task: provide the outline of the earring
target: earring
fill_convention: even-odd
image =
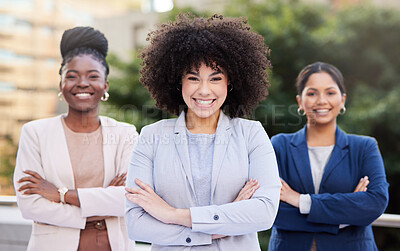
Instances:
[[[181,92],[181,88],[179,87],[183,84],[179,83],[176,88],[178,92]]]
[[[59,100],[62,101],[63,101],[62,94],[61,90],[57,95]]]
[[[299,107],[297,110],[297,114],[300,116],[304,116],[305,115],[305,111]]]
[[[101,97],[101,101],[105,102],[106,101],[108,100],[109,96],[110,96],[108,92],[105,92],[103,96]]]
[[[231,92],[233,89],[233,85],[231,84],[228,85],[231,87],[228,91],[229,92]]]
[[[341,115],[345,114],[346,110],[345,106],[344,106],[340,109],[339,114],[340,115]]]

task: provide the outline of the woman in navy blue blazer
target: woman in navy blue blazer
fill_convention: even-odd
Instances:
[[[279,134],[271,138],[276,154],[282,184],[279,211],[271,235],[268,251],[285,250],[307,251],[320,250],[326,251],[333,250],[377,250],[372,231],[371,223],[383,213],[388,203],[388,187],[383,162],[375,139],[370,137],[346,134],[336,126],[336,117],[345,113],[345,103],[346,97],[342,74],[336,67],[325,63],[318,62],[307,66],[298,74],[296,85],[298,93],[296,99],[299,107],[298,114],[307,118],[307,123],[305,127],[297,132],[288,134]]]

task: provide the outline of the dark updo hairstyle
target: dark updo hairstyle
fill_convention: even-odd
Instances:
[[[106,78],[109,73],[109,67],[105,59],[107,55],[108,49],[108,42],[103,33],[90,27],[76,27],[64,31],[61,41],[60,46],[61,55],[63,60],[59,71],[60,76],[64,65],[71,61],[73,57],[81,55],[90,55],[100,62],[106,69],[105,74]]]
[[[330,75],[333,80],[338,86],[342,95],[346,92],[344,84],[344,82],[342,74],[336,67],[327,63],[321,62],[315,62],[315,63],[308,65],[300,71],[299,75],[297,76],[296,83],[297,92],[300,97],[310,76],[315,73],[325,72],[326,73]]]
[[[198,70],[202,63],[217,70],[222,69],[228,76],[228,95],[222,107],[223,111],[230,117],[238,117],[251,114],[253,107],[266,97],[269,84],[267,78],[267,71],[271,66],[270,62],[267,57],[269,53],[268,47],[264,43],[263,37],[251,31],[246,19],[242,18],[224,18],[217,14],[209,18],[195,17],[189,13],[179,14],[174,22],[170,22],[159,25],[156,29],[148,34],[147,40],[150,40],[150,44],[142,50],[139,56],[142,60],[141,76],[140,81],[148,89],[158,108],[165,110],[176,115],[187,108],[181,93],[181,84],[182,76],[194,68]]]

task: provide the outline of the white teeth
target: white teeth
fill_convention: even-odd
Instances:
[[[316,113],[325,113],[329,111],[328,109],[322,109],[318,110],[315,110]]]
[[[196,102],[202,105],[208,105],[212,103],[214,101],[212,100],[201,100],[195,99]]]
[[[78,93],[74,96],[83,97],[87,97],[91,95],[88,93]]]

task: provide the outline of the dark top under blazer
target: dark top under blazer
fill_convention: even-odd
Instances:
[[[335,134],[336,142],[329,160],[325,168],[321,182],[319,194],[315,194],[310,165],[306,137],[306,127],[295,133],[287,134],[279,134],[271,138],[275,151],[281,178],[287,182],[290,187],[301,194],[310,194],[312,202],[310,214],[300,214],[299,209],[281,201],[278,214],[273,227],[268,251],[283,250],[310,250],[314,236],[317,244],[317,249],[326,251],[333,250],[377,250],[370,224],[382,214],[386,208],[388,201],[388,185],[386,178],[383,161],[374,138],[347,134],[337,128]],[[363,176],[368,176],[370,181],[366,192],[352,193],[360,180]],[[339,224],[350,224],[346,227],[339,230]]]

